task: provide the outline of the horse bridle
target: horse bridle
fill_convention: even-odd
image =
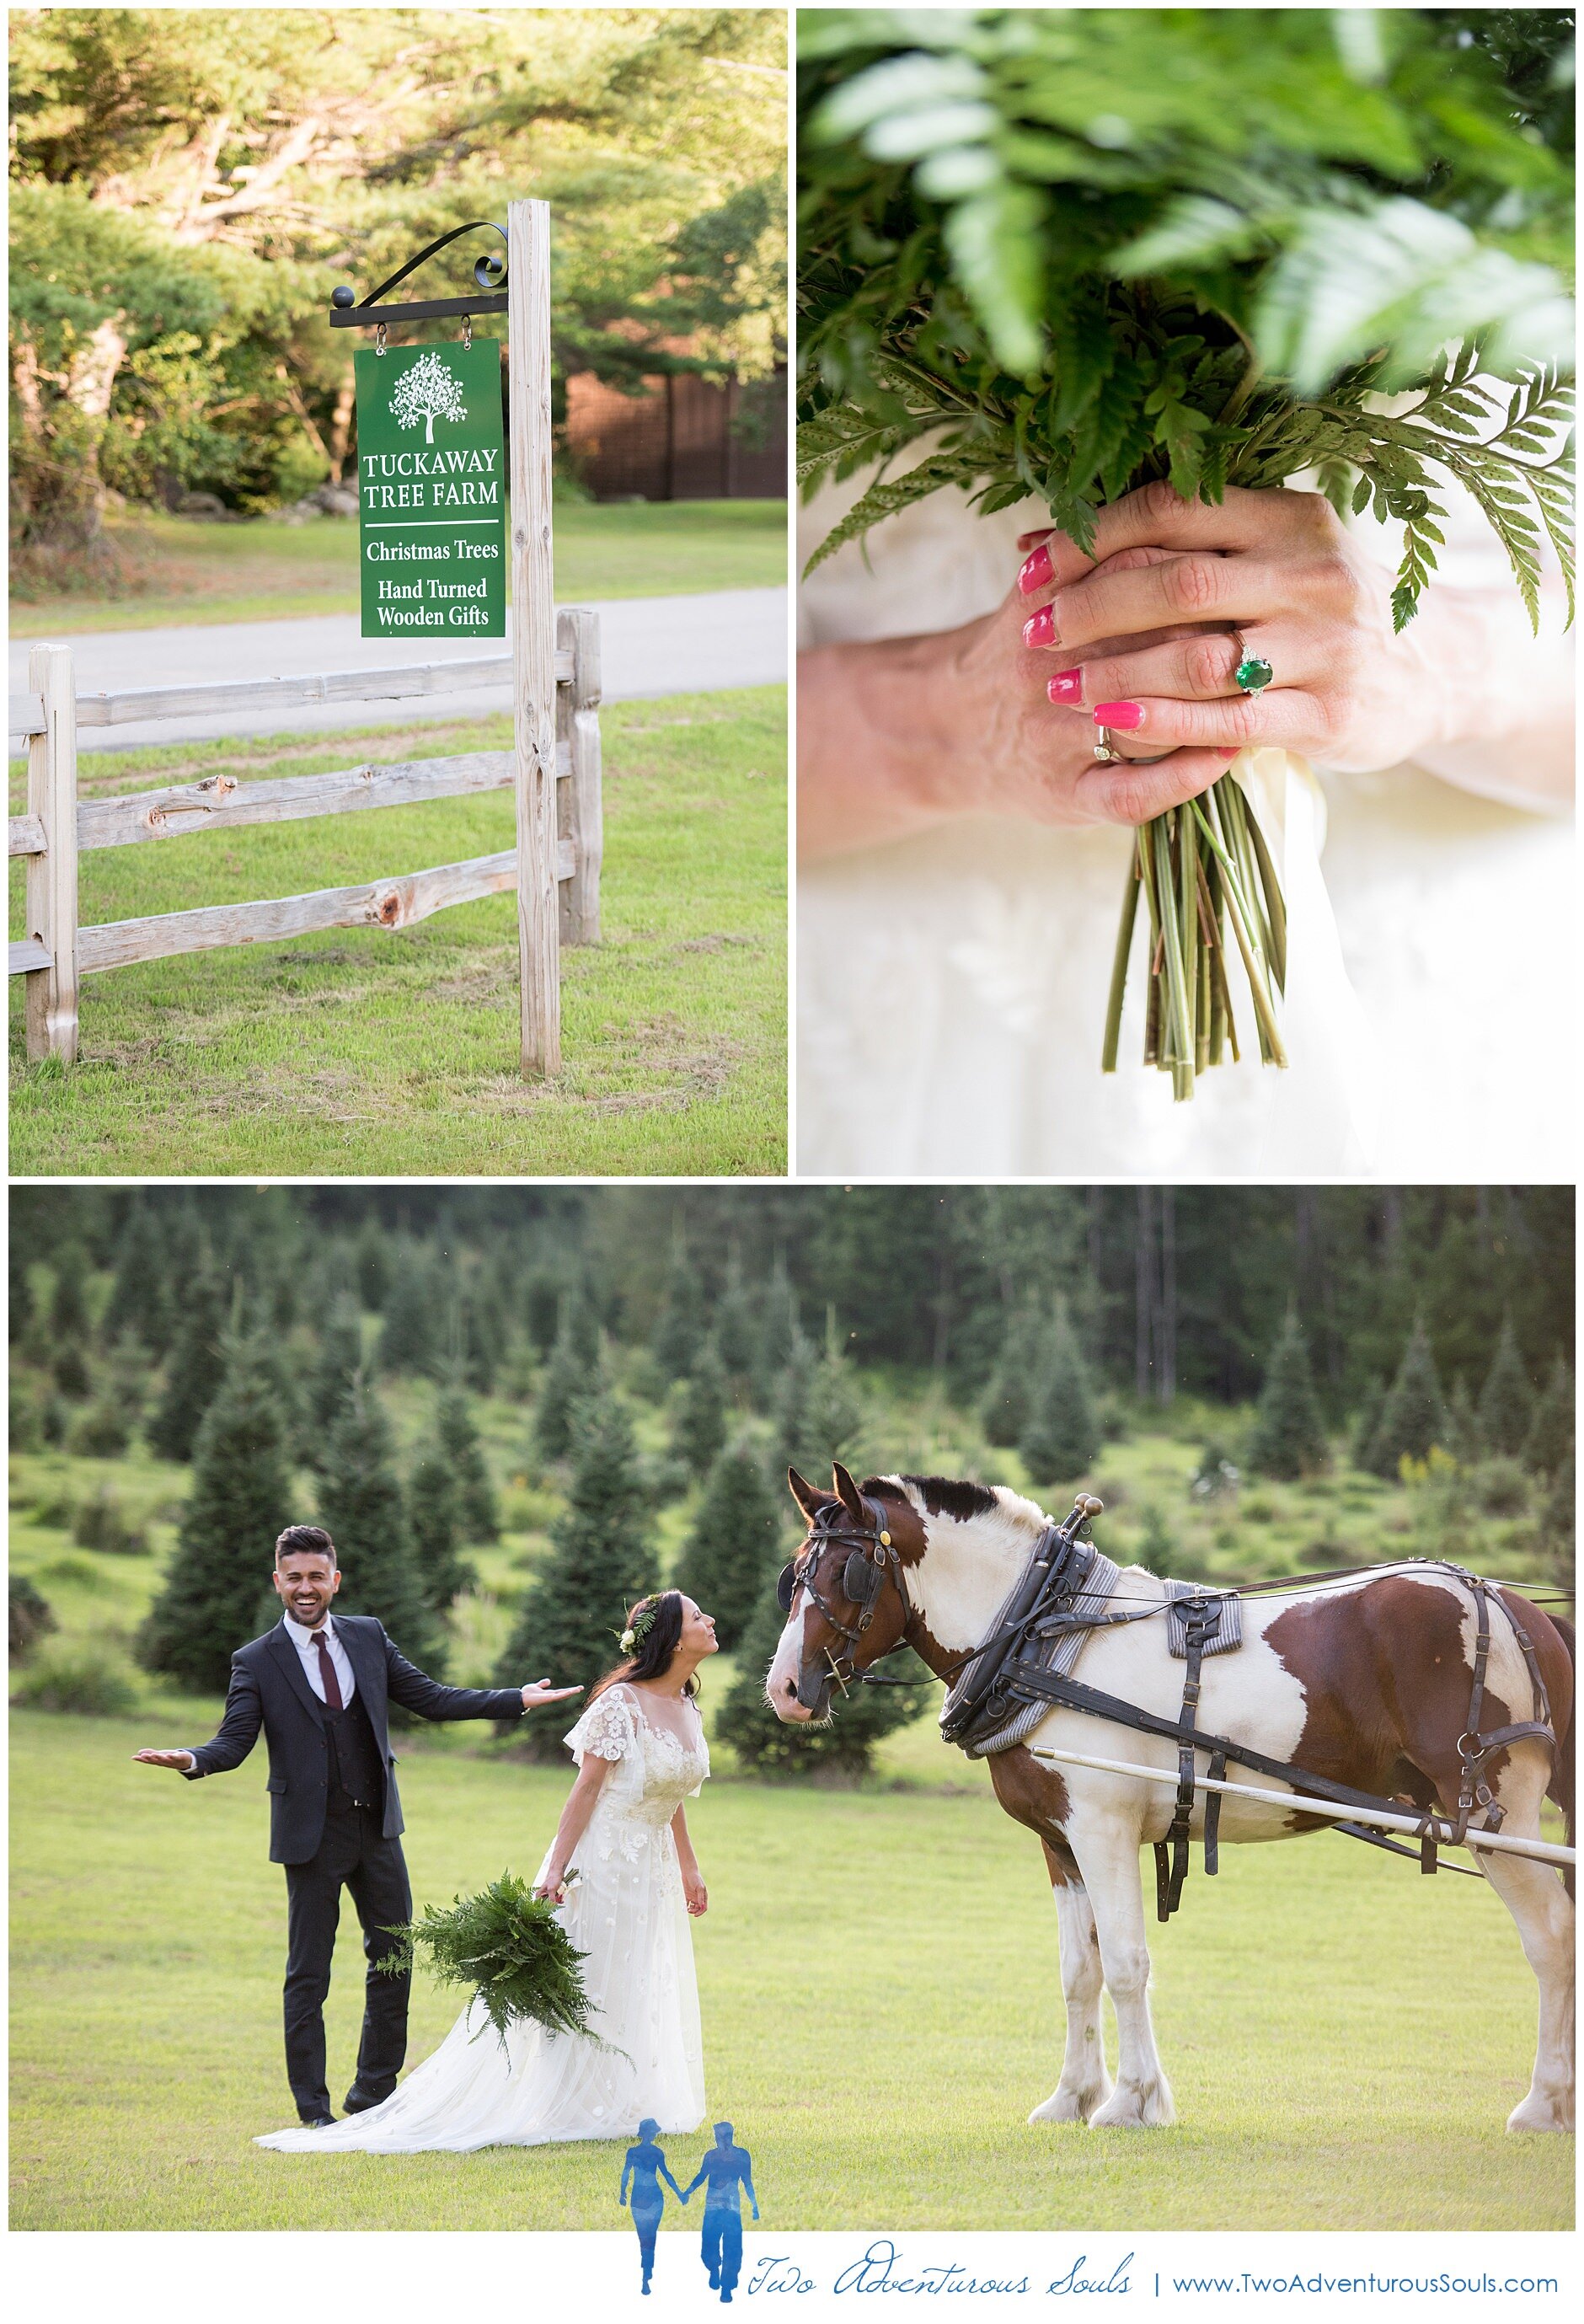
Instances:
[[[870,1525],[862,1526],[840,1499],[833,1502],[810,1519],[808,1534],[797,1558],[783,1568],[778,1581],[777,1600],[783,1613],[789,1614],[798,1588],[802,1588],[824,1620],[845,1641],[839,1655],[824,1649],[832,1676],[845,1692],[852,1680],[869,1676],[854,1670],[855,1649],[872,1623],[889,1566],[897,1587],[905,1619],[897,1645],[906,1644],[917,1616],[908,1592],[901,1555],[892,1539],[884,1510],[864,1497],[861,1507]],[[821,1554],[828,1546],[848,1545],[850,1550],[842,1570],[841,1594],[858,1612],[855,1624],[844,1621],[817,1587],[815,1577]]]

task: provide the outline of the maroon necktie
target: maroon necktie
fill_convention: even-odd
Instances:
[[[329,1650],[326,1633],[321,1630],[314,1633],[314,1640],[318,1653],[321,1681],[327,1707],[334,1711],[340,1711],[344,1706],[337,1677]]]

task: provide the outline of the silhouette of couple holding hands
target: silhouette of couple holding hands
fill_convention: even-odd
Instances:
[[[740,2189],[746,2189],[755,2222],[760,2216],[749,2152],[734,2144],[732,2126],[728,2121],[714,2125],[715,2144],[705,2152],[695,2178],[685,2190],[676,2184],[658,2141],[659,2125],[650,2116],[639,2124],[638,2142],[628,2149],[622,2169],[620,2201],[631,2209],[640,2247],[643,2294],[649,2294],[657,2232],[665,2204],[661,2178],[684,2205],[701,2184],[707,2186],[700,2251],[712,2289],[718,2289],[723,2302],[730,2302],[740,2275],[742,2248]]]

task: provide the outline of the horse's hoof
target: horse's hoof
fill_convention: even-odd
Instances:
[[[1091,2128],[1121,2127],[1133,2128],[1170,2126],[1175,2120],[1174,2105],[1169,2089],[1162,2080],[1142,2089],[1119,2087],[1108,2101],[1089,2118]]]
[[[1111,2096],[1111,2086],[1109,2082],[1075,2089],[1059,2086],[1049,2098],[1031,2112],[1027,2118],[1028,2123],[1088,2123]]]
[[[1570,2096],[1550,2098],[1531,2093],[1512,2113],[1506,2126],[1508,2133],[1537,2133],[1569,2134],[1574,2131],[1574,2110]]]

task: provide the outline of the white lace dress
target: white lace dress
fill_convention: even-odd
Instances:
[[[604,2043],[514,2025],[502,2042],[474,2002],[442,2043],[381,2106],[321,2131],[290,2129],[255,2142],[282,2151],[392,2153],[592,2140],[631,2141],[641,2118],[653,2116],[666,2134],[693,2131],[703,2122],[705,2106],[702,2036],[689,1924],[670,1820],[686,1799],[697,1794],[710,1770],[699,1714],[689,1702],[677,1703],[678,1727],[663,1724],[672,1706],[648,1712],[638,1691],[622,1683],[598,1696],[566,1738],[580,1766],[589,1754],[613,1763],[572,1860],[577,1874],[560,1911],[566,1934],[582,1953],[585,1986],[596,2004],[594,2021]]]

